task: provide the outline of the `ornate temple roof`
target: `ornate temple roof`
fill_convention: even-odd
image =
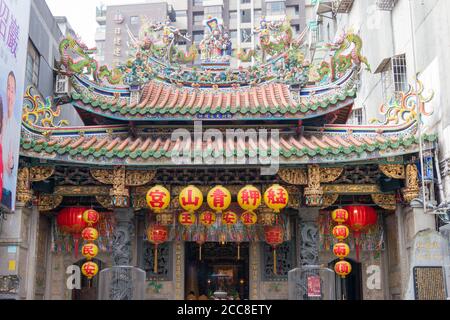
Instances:
[[[231,49],[229,39],[211,18],[211,33],[206,35],[200,46],[202,54],[202,68],[181,65],[195,61],[198,50],[194,48],[184,53],[173,46],[173,39],[182,36],[179,31],[169,26],[149,25],[142,40],[135,40],[133,59],[111,70],[98,64],[90,55],[91,51],[74,39],[64,39],[60,47],[63,71],[70,78],[71,88],[68,96],[84,121],[86,126],[69,127],[66,121],[57,121],[61,108],[53,106],[52,99],[43,99],[30,87],[25,96],[21,145],[21,156],[51,161],[98,166],[123,165],[139,167],[176,166],[172,159],[188,148],[192,151],[192,158],[201,155],[205,158],[216,159],[233,156],[245,159],[239,165],[255,164],[250,160],[279,154],[279,164],[285,166],[317,163],[328,164],[375,161],[386,158],[419,152],[416,110],[425,109],[407,102],[415,93],[405,95],[400,102],[394,101],[384,111],[387,121],[384,126],[359,126],[345,125],[353,106],[357,91],[358,74],[364,64],[369,67],[366,58],[361,54],[362,42],[356,34],[345,34],[335,43],[330,45],[330,59],[314,65],[305,58],[303,42],[304,34],[294,39],[288,22],[262,24],[259,29],[262,57],[257,57],[254,51],[238,52],[237,56],[243,61],[257,60],[255,65],[235,70],[229,68]],[[193,120],[208,120],[205,129],[213,129],[221,137],[198,138],[192,127]],[[256,132],[259,128],[269,130],[269,140],[260,139]],[[422,137],[426,148],[432,148],[435,137],[426,135]],[[226,132],[235,129],[243,131],[244,135],[227,137]],[[163,37],[158,40],[150,35],[155,30],[164,30]],[[270,138],[270,129],[278,130],[280,139]],[[173,136],[174,130],[184,128],[185,136]],[[169,121],[185,121],[183,125]],[[402,116],[405,124],[397,123]]]
[[[21,156],[90,165],[169,166],[175,165],[171,158],[186,148],[187,143],[194,153],[215,158],[232,155],[239,156],[265,156],[279,152],[281,165],[294,165],[316,163],[345,163],[372,160],[419,152],[418,138],[416,134],[417,127],[415,121],[401,126],[327,126],[320,128],[307,127],[301,134],[289,130],[280,132],[279,144],[272,141],[266,144],[251,136],[235,139],[228,139],[224,136],[223,141],[208,139],[197,141],[193,138],[184,142],[182,138],[172,139],[171,134],[173,128],[146,126],[135,128],[134,137],[130,135],[129,127],[120,125],[70,128],[45,128],[28,126],[23,132],[21,144]],[[431,148],[435,136],[423,136],[427,146]]]
[[[339,115],[331,119],[329,123],[344,124],[353,105],[356,94],[356,86],[353,71],[349,71],[345,76],[328,85],[305,88],[298,92],[292,92],[287,84],[272,82],[243,87],[207,89],[193,89],[153,80],[142,87],[139,101],[130,102],[130,91],[126,89],[118,89],[101,87],[84,77],[74,76],[72,82],[74,90],[71,94],[74,106],[86,112],[86,118],[92,118],[92,113],[106,118],[127,121],[187,120],[207,119],[212,120],[285,120],[289,119],[302,120],[318,117],[334,112]]]

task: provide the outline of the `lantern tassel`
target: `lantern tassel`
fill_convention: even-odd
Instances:
[[[358,263],[360,260],[360,232],[355,232],[355,238],[354,236],[355,241],[356,255],[356,259]]]
[[[74,236],[74,244],[75,258],[78,259],[79,253],[79,238],[78,236]]]
[[[237,252],[237,260],[240,260],[240,243],[238,243]]]
[[[158,274],[158,246],[159,245],[155,244],[154,255],[154,273],[157,274]]]
[[[202,246],[200,243],[199,248],[199,261],[202,261]]]
[[[273,266],[274,266],[274,270],[273,270],[275,275],[277,275],[277,257],[276,248],[274,248],[273,251],[273,257],[274,261]]]

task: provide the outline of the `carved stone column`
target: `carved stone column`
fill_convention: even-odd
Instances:
[[[319,209],[301,209],[300,220],[298,227],[299,229],[299,262],[300,266],[311,265],[319,265],[319,230],[317,218],[319,213]]]
[[[321,173],[320,166],[316,165],[309,165],[308,168],[308,185],[305,189],[304,192],[306,205],[312,207],[321,207],[323,203],[323,193],[324,195],[323,189],[321,186]]]
[[[119,208],[114,210],[115,218],[116,216],[116,224],[113,236],[113,251],[112,253],[114,266],[130,266],[132,259],[132,239],[134,232],[133,216],[134,216],[132,209]],[[123,270],[117,269],[113,276],[113,283],[110,295],[112,300],[132,300],[133,286],[130,271],[125,269]]]

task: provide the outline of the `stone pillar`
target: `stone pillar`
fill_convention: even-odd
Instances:
[[[299,236],[297,242],[298,240],[299,256],[299,266],[312,265],[319,265],[319,230],[317,221],[319,213],[319,208],[301,208],[300,211],[300,219],[298,227]]]
[[[31,209],[26,207],[23,203],[17,202],[15,213],[6,215],[4,221],[2,221],[0,229],[0,287],[3,292],[0,292],[0,298],[11,299],[32,299],[34,295],[33,289],[34,285],[34,271],[36,252],[36,247],[37,225],[36,220],[39,214],[35,208]]]
[[[114,213],[116,218],[116,224],[113,237],[113,251],[112,253],[114,266],[130,266],[132,261],[132,239],[134,231],[134,225],[133,220],[134,214],[132,209],[128,208],[122,208],[118,209],[114,209]],[[118,270],[113,277],[113,286],[110,294],[112,300],[132,300],[132,287],[131,276],[127,270]]]

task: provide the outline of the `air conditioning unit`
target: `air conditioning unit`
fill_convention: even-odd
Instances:
[[[55,94],[59,95],[68,94],[69,90],[69,80],[68,76],[62,75],[57,75],[56,77],[55,90]]]

